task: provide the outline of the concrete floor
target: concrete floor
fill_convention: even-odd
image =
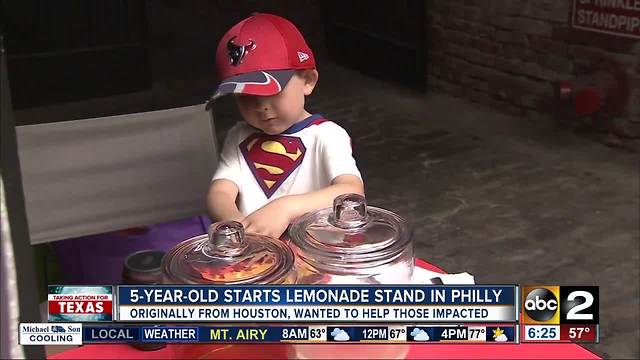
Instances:
[[[478,283],[558,284],[565,285],[600,285],[601,344],[587,347],[608,358],[640,358],[639,305],[640,253],[639,230],[639,163],[636,155],[615,150],[555,128],[552,124],[530,123],[523,119],[508,117],[458,99],[435,94],[426,96],[335,68],[336,79],[350,79],[346,81],[326,81],[311,104],[313,110],[321,111],[347,128],[353,138],[356,159],[364,175],[368,202],[390,209],[410,219],[414,223],[417,255],[452,272],[467,271],[474,274]]]
[[[607,358],[640,358],[639,337],[639,187],[638,160],[635,155],[606,147],[545,124],[505,116],[461,100],[437,94],[426,95],[375,80],[334,65],[321,67],[321,82],[309,101],[308,110],[321,113],[345,127],[351,133],[356,158],[363,174],[369,203],[392,210],[408,218],[414,224],[417,255],[452,272],[466,271],[474,274],[478,283],[494,283],[599,285],[600,292],[601,344],[586,346]],[[191,78],[168,78],[155,85],[153,91],[87,102],[54,106],[53,117],[82,118],[90,108],[92,116],[127,112],[197,103],[213,89],[195,70]],[[216,125],[221,136],[237,118],[230,101],[223,102],[216,107]]]

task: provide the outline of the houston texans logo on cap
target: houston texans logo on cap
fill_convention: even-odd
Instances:
[[[296,137],[277,135],[253,134],[246,139],[239,145],[244,157],[256,180],[267,197],[270,198],[275,192],[302,162],[306,153],[306,149],[300,138]]]
[[[256,47],[255,41],[249,39],[249,43],[245,45],[239,45],[234,43],[235,35],[227,42],[227,46],[228,54],[230,58],[230,63],[235,66],[240,64],[247,53],[252,50]]]
[[[216,66],[218,85],[207,106],[211,106],[213,100],[228,94],[239,94],[265,96],[275,95],[284,88],[297,70],[316,69],[315,59],[312,51],[295,25],[286,19],[275,15],[257,13],[241,21],[228,30],[219,42],[216,51]]]

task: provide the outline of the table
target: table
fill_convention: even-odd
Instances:
[[[406,359],[600,359],[602,358],[577,344],[567,343],[557,343],[555,344],[520,344],[516,345],[492,344],[462,344],[458,345],[446,344],[413,345]],[[172,345],[160,350],[147,352],[138,350],[130,346],[122,344],[97,344],[95,345],[86,345],[50,356],[49,359],[163,359],[170,359],[185,356],[177,353],[180,347]],[[210,352],[211,358],[222,359],[281,359],[286,358],[287,344],[240,344],[222,345]],[[415,265],[436,272],[445,273],[443,270],[418,258]]]

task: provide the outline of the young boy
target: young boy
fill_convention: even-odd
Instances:
[[[221,81],[211,101],[227,94],[233,94],[240,113],[244,120],[231,128],[226,136],[219,163],[207,196],[207,204],[210,215],[214,221],[231,220],[242,222],[246,231],[277,237],[283,233],[291,221],[309,211],[330,206],[336,196],[346,193],[364,193],[363,183],[351,151],[350,138],[344,129],[316,114],[312,115],[305,108],[305,97],[312,93],[318,80],[314,56],[297,28],[285,18],[268,14],[255,14],[232,27],[223,37],[218,45],[216,56],[217,71]]]

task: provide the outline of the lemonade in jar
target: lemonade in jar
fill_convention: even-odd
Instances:
[[[210,226],[208,233],[184,241],[175,246],[163,259],[162,266],[165,284],[205,284],[209,285],[272,284],[288,284],[295,283],[296,274],[293,270],[294,256],[290,248],[281,240],[256,234],[245,233],[242,224],[233,221],[215,223]],[[225,357],[225,354],[233,355],[237,347],[248,345],[224,344],[185,344],[174,346],[176,357],[181,358],[197,358],[201,359]]]

